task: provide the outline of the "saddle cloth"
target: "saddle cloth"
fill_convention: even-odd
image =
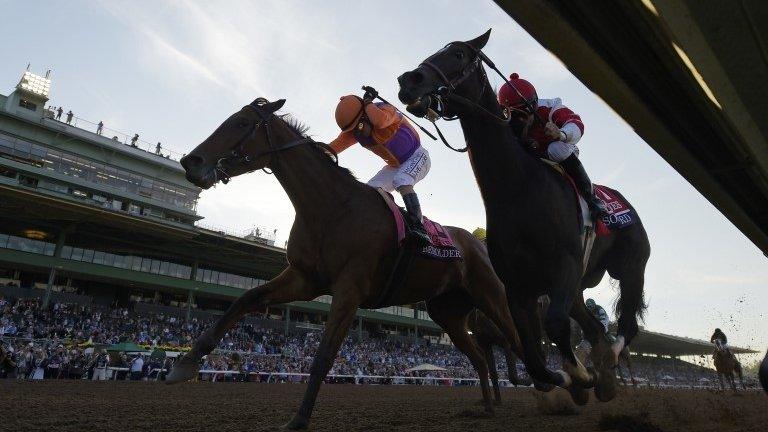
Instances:
[[[461,253],[456,247],[450,235],[443,226],[435,222],[424,216],[423,223],[425,230],[430,238],[430,244],[421,248],[416,252],[421,256],[432,259],[445,260],[458,260],[462,259]],[[377,190],[387,205],[391,212],[397,229],[397,243],[398,247],[402,246],[405,241],[408,227],[406,216],[406,211],[395,203],[392,195],[382,189],[377,188]]]

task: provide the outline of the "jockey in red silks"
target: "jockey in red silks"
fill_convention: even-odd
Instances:
[[[413,126],[392,105],[382,102],[371,102],[377,95],[366,93],[363,99],[353,94],[341,97],[335,112],[336,122],[342,132],[329,145],[337,154],[357,143],[381,157],[387,164],[366,184],[391,192],[395,189],[401,194],[412,223],[412,232],[422,244],[430,244],[430,239],[423,227],[420,203],[414,189],[414,185],[426,176],[431,166],[429,154],[421,145],[419,135]]]
[[[509,83],[505,83],[501,88],[498,95],[499,103],[510,110],[512,116],[523,123],[522,137],[529,149],[539,156],[560,164],[573,180],[582,196],[588,204],[593,217],[602,218],[606,213],[605,203],[595,196],[592,183],[578,157],[579,150],[576,146],[584,132],[584,125],[579,115],[561,103],[561,99],[538,99],[536,91],[532,84],[513,73],[510,77]]]

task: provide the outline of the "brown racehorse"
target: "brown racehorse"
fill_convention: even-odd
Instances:
[[[735,384],[734,373],[738,374],[741,385],[744,390],[747,390],[743,380],[743,376],[741,364],[731,352],[726,349],[720,344],[716,344],[713,356],[714,363],[718,376],[721,387],[721,390],[725,390],[723,376],[725,376],[734,393],[736,393],[737,389]]]
[[[279,275],[264,285],[249,290],[237,299],[213,327],[202,334],[188,353],[176,363],[168,378],[169,383],[188,380],[196,376],[201,358],[215,348],[222,337],[243,315],[267,306],[301,300],[308,301],[325,294],[332,295],[333,299],[323,335],[312,364],[307,388],[299,410],[286,427],[292,429],[307,428],[320,386],[332,365],[359,308],[375,308],[425,301],[431,318],[446,331],[457,348],[466,354],[479,375],[486,411],[492,411],[487,368],[483,355],[467,332],[466,321],[471,309],[478,308],[503,330],[511,346],[519,347],[516,330],[507,305],[504,286],[493,271],[485,247],[466,230],[445,226],[463,255],[463,260],[439,261],[416,256],[412,262],[407,280],[395,288],[384,304],[380,301],[397,258],[396,229],[391,212],[376,190],[356,180],[349,171],[338,166],[327,145],[315,142],[304,135],[304,129],[296,122],[274,114],[286,101],[269,102],[260,98],[229,117],[203,142],[181,160],[189,181],[205,189],[221,181],[225,183],[232,177],[268,167],[285,190],[297,213],[287,247],[288,267]]]

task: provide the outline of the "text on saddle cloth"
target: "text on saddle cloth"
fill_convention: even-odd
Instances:
[[[604,202],[607,210],[608,215],[603,218],[602,222],[610,231],[614,231],[625,228],[632,225],[637,222],[638,218],[636,213],[623,198],[618,192],[605,186],[594,184],[596,196]]]
[[[423,216],[423,225],[426,232],[430,238],[430,245],[426,245],[416,252],[420,255],[427,258],[442,260],[455,260],[462,259],[461,253],[456,247],[450,235],[442,225]],[[402,246],[405,240],[407,232],[407,225],[404,214],[404,210],[396,204],[391,194],[377,187],[377,190],[386,203],[392,214],[397,230],[397,245]]]

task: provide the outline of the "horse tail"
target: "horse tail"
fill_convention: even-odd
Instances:
[[[627,344],[639,332],[637,321],[642,319],[647,308],[644,292],[644,280],[645,268],[650,255],[651,248],[646,231],[638,215],[638,222],[616,234],[622,236],[621,242],[614,240],[616,247],[608,267],[608,271],[613,280],[611,284],[618,285],[619,295],[615,305],[615,312],[618,319],[618,334],[624,336]],[[632,207],[628,200],[618,191],[610,189],[628,205]]]

